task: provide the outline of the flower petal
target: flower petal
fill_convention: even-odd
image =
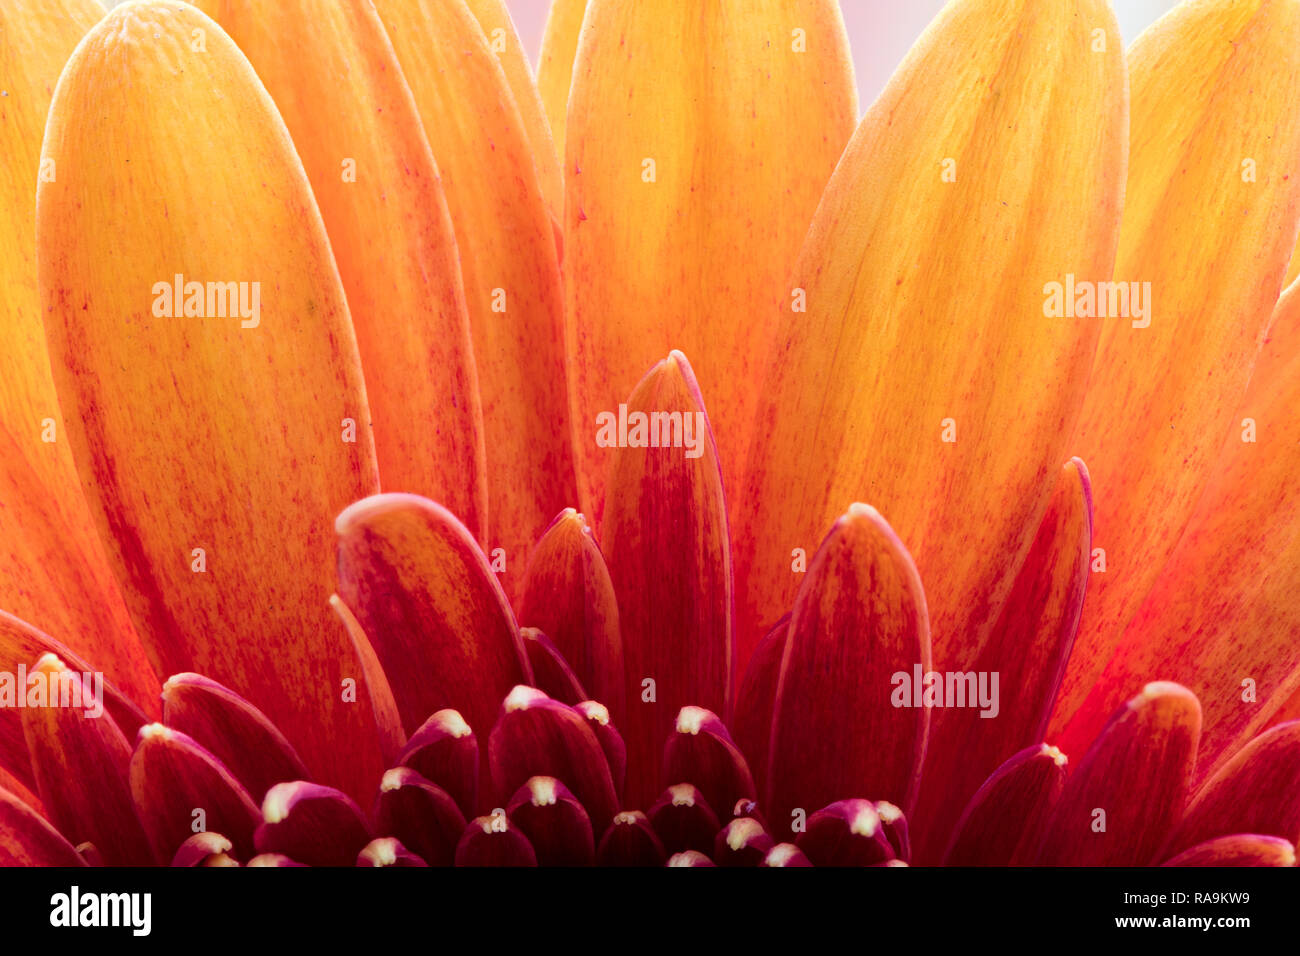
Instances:
[[[911,557],[884,519],[872,507],[854,503],[833,527],[810,564],[794,606],[773,714],[766,805],[771,820],[781,837],[787,833],[794,809],[821,807],[858,792],[895,803],[906,813],[915,800],[930,718],[930,707],[895,707],[897,675],[930,671],[930,635],[925,595]]]
[[[790,615],[786,613],[759,643],[750,657],[736,699],[734,724],[735,728],[734,738],[741,752],[747,756],[756,780],[765,782],[772,725],[772,716],[782,661],[788,637]]]
[[[673,732],[665,743],[663,757],[663,780],[668,785],[684,782],[693,783],[702,791],[709,806],[732,807],[741,799],[757,799],[758,791],[746,760],[717,715],[704,708],[687,705],[679,712]]]
[[[572,84],[573,68],[578,46],[580,33],[587,7],[587,0],[553,0],[549,9],[543,39],[536,80],[538,89],[548,120],[558,158],[563,168],[565,158],[568,100]]]
[[[383,837],[372,840],[359,852],[356,862],[357,867],[425,867],[429,865],[418,855],[410,851],[397,839],[390,837]]]
[[[262,853],[249,860],[246,866],[251,867],[303,867],[307,865],[296,861],[286,855],[278,853]]]
[[[53,866],[78,867],[88,865],[79,853],[49,822],[20,799],[0,787],[0,866]]]
[[[511,822],[527,836],[535,851],[539,866],[591,866],[595,859],[595,843],[590,818],[580,802],[566,786],[554,777],[533,776],[517,791],[505,807]]]
[[[517,595],[530,548],[559,510],[577,500],[570,432],[562,337],[563,307],[554,228],[525,126],[501,64],[464,0],[374,0],[410,85],[442,179],[458,243],[482,401],[492,535],[484,550],[504,549],[507,570],[502,581],[510,594]]]
[[[806,831],[799,836],[797,845],[807,856],[814,866],[871,866],[894,858],[895,853],[884,831],[883,825],[873,803],[863,799],[850,799],[836,802],[819,810],[808,818]]]
[[[587,10],[573,68],[567,127],[565,241],[566,326],[581,499],[604,541],[605,457],[591,436],[597,414],[616,407],[655,358],[676,347],[693,358],[716,424],[725,480],[738,484],[757,394],[755,387],[778,311],[790,298],[789,276],[809,223],[856,120],[857,104],[842,17],[834,0],[721,0],[696,6],[673,0],[592,0]]]
[[[34,706],[30,690],[20,716],[37,790],[50,821],[73,843],[92,842],[109,865],[143,865],[154,862],[145,834],[136,815],[128,775],[132,747],[108,712],[92,716],[99,708],[94,689],[84,683],[80,672],[70,669],[53,654],[44,654],[30,670],[48,690],[56,686],[61,694],[57,702],[48,691],[43,706]],[[80,700],[81,706],[60,706]],[[159,859],[170,859],[172,849]]]
[[[1251,833],[1279,836],[1295,844],[1300,843],[1300,720],[1276,726],[1253,740],[1233,756],[1195,794],[1177,830],[1168,841],[1167,856],[1216,837],[1238,833]]]
[[[307,180],[277,111],[248,63],[217,25],[191,6],[158,2],[119,6],[94,29],[67,65],[51,108],[44,157],[75,173],[39,185],[37,235],[46,329],[60,401],[68,419],[83,424],[68,433],[82,480],[139,633],[164,674],[194,670],[220,681],[263,710],[296,746],[316,778],[360,789],[379,772],[366,706],[340,702],[336,689],[352,657],[324,602],[334,579],[327,543],[329,515],[377,487],[365,392],[345,299]],[[210,283],[207,296],[175,294],[180,283]],[[345,419],[361,424],[357,442],[349,442]],[[193,49],[193,30],[202,30],[204,52]]]
[[[384,764],[391,764],[405,743],[406,734],[392,689],[372,644],[353,613],[336,593],[329,597],[329,604],[343,625],[352,647],[355,663],[360,669],[370,704],[378,747]]]
[[[459,867],[534,867],[538,865],[536,855],[529,841],[517,827],[512,826],[504,813],[495,813],[490,816],[480,816],[469,822],[457,846],[454,864]]]
[[[696,705],[727,714],[731,688],[732,620],[732,576],[725,501],[717,452],[697,383],[687,358],[675,350],[646,374],[627,402],[629,424],[633,414],[680,415],[676,448],[669,443],[672,426],[666,418],[661,447],[617,447],[613,452],[605,528],[610,573],[617,597],[623,640],[627,717],[621,724],[629,753],[628,804],[645,807],[658,795],[661,747],[681,706]],[[695,451],[686,445],[686,427],[693,427]]]
[[[1092,494],[1084,462],[1074,459],[1064,465],[1040,526],[991,635],[968,665],[978,679],[998,680],[987,700],[965,699],[965,706],[937,708],[931,715],[931,728],[918,805],[912,816],[918,837],[918,860],[936,863],[962,810],[984,782],[1006,759],[1043,738],[1079,623],[1090,567]],[[1158,668],[1147,673],[1167,673]]]
[[[645,814],[639,811],[617,813],[600,841],[597,851],[597,865],[604,867],[661,867],[666,863],[667,853]]]
[[[575,673],[550,639],[537,628],[526,627],[520,629],[520,634],[534,677],[534,683],[554,698],[571,706],[588,699]]]
[[[538,690],[520,685],[512,690],[502,705],[500,715],[489,736],[488,753],[495,792],[505,800],[535,775],[552,776],[564,782],[581,802],[591,818],[593,828],[603,831],[619,807],[607,761],[594,732],[583,715]]]
[[[1110,280],[1123,192],[1126,90],[1121,37],[1106,0],[959,0],[946,5],[861,123],[822,199],[791,284],[806,293],[807,314],[788,312],[762,386],[763,397],[743,495],[748,508],[733,515],[736,546],[740,660],[790,604],[798,585],[788,563],[792,547],[808,548],[848,500],[868,500],[885,514],[915,556],[923,580],[943,581],[930,604],[936,666],[964,670],[991,630],[1047,506],[1059,464],[1069,457],[1070,428],[1082,401],[1099,325],[1094,320],[1045,317],[1045,285],[1072,275]]]
[[[337,518],[339,593],[369,637],[388,679],[405,727],[417,727],[428,714],[452,706],[464,714],[471,727],[490,727],[499,701],[516,683],[532,679],[511,609],[486,559],[467,529],[444,507],[414,495],[384,494],[359,501],[341,513]]]
[[[220,761],[246,789],[253,800],[258,802],[275,783],[309,779],[307,770],[293,747],[260,711],[229,689],[198,674],[185,673],[171,676],[163,685],[163,720],[168,727],[186,734]]]
[[[678,868],[713,867],[717,866],[708,856],[696,850],[689,850],[669,856],[665,867]]]
[[[238,858],[247,859],[254,855],[254,833],[261,819],[258,807],[250,794],[216,757],[187,735],[159,724],[149,724],[140,729],[135,750],[130,760],[130,786],[136,814],[144,826],[155,856],[160,861],[172,860],[197,826],[229,836]]]
[[[176,851],[171,860],[171,867],[239,867],[239,862],[229,855],[233,848],[232,842],[222,834],[212,831],[204,831],[190,835]]]
[[[781,843],[773,846],[759,865],[763,867],[810,867],[814,865],[797,845],[790,843]]]
[[[622,736],[612,722],[607,708],[601,703],[594,701],[583,701],[574,708],[585,718],[595,734],[606,757],[615,789],[621,805],[625,788],[627,769],[627,748]]]
[[[1300,423],[1294,411],[1300,406],[1300,288],[1283,296],[1274,315],[1275,336],[1219,451],[1181,541],[1129,625],[1114,655],[1066,732],[1072,737],[1096,724],[1099,710],[1115,706],[1115,687],[1130,686],[1151,674],[1180,682],[1203,700],[1204,718],[1197,774],[1201,781],[1268,724],[1291,695],[1300,689],[1300,600],[1300,488],[1295,479],[1300,466]],[[1289,362],[1269,354],[1274,351],[1286,353]]]
[[[701,791],[691,783],[679,783],[670,786],[646,811],[647,817],[668,854],[674,855],[691,849],[705,854],[712,853],[715,836],[721,828],[721,823]]]
[[[66,436],[81,423],[63,419],[50,369],[38,287],[35,253],[35,184],[39,178],[58,178],[59,167],[41,167],[40,152],[52,91],[65,64],[80,39],[105,13],[95,0],[15,0],[0,7],[0,76],[4,77],[4,109],[0,113],[0,342],[0,484],[0,598],[0,607],[76,644],[79,650],[102,663],[129,694],[153,707],[158,682],[132,625],[85,500]]]
[[[1295,846],[1283,838],[1253,834],[1235,834],[1207,841],[1186,850],[1160,865],[1188,867],[1261,866],[1291,867],[1296,865]]]
[[[431,867],[450,866],[454,862],[457,844],[466,827],[466,818],[450,794],[409,767],[398,767],[385,772],[374,806],[373,815],[376,832],[397,838]]]
[[[255,840],[258,853],[281,853],[308,866],[352,866],[360,852],[373,837],[364,813],[347,795],[337,789],[301,781],[276,784],[263,799],[261,814],[263,821],[256,829]]]
[[[776,842],[759,821],[751,817],[740,817],[730,821],[715,837],[713,859],[719,867],[755,867],[760,866]]]
[[[1023,749],[997,768],[972,797],[955,827],[943,861],[944,866],[991,866],[1024,865],[1032,862],[1042,841],[1051,810],[1065,786],[1067,757],[1056,748],[1041,744]]]
[[[551,211],[557,216],[563,214],[563,178],[560,171],[560,161],[532,70],[507,6],[504,0],[465,0],[501,64],[527,135],[539,185]]]
[[[1220,456],[1223,438],[1233,424],[1296,237],[1300,191],[1300,6],[1264,0],[1223,4],[1185,3],[1137,40],[1129,54],[1132,93],[1131,156],[1116,280],[1149,283],[1149,328],[1122,319],[1105,323],[1074,447],[1087,462],[1097,489],[1096,545],[1106,549],[1108,573],[1096,575],[1052,727],[1068,727],[1059,742],[1069,751],[1079,750],[1104,722],[1112,706],[1092,705],[1084,715],[1077,712],[1097,681],[1151,585],[1169,578],[1163,571]],[[1226,696],[1217,690],[1204,698],[1207,703]],[[1168,672],[1140,676],[1180,679]]]
[[[456,241],[436,165],[413,98],[381,19],[369,3],[318,3],[313,0],[286,0],[268,5],[255,0],[204,0],[197,4],[219,22],[251,62],[283,115],[318,201],[348,301],[366,381],[382,488],[422,494],[440,501],[478,535],[486,532],[488,518],[482,412]]]
[[[525,624],[537,627],[549,635],[584,685],[620,719],[625,718],[623,656],[618,606],[606,562],[583,516],[569,507],[556,517],[532,552],[521,599],[519,619]]]
[[[1054,805],[1036,861],[1037,865],[1098,866],[1149,866],[1182,815],[1195,762],[1202,713],[1196,696],[1178,684],[1151,683],[1116,713],[1067,780],[1063,793]]]
[[[435,713],[413,733],[396,760],[399,765],[411,768],[450,794],[468,819],[478,805],[478,791],[480,776],[480,751],[477,737],[457,710],[445,709]]]

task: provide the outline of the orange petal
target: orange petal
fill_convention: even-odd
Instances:
[[[487,39],[491,50],[496,54],[504,72],[527,135],[540,187],[553,214],[559,217],[563,212],[563,178],[560,171],[560,160],[533,72],[516,30],[505,0],[465,0]]]
[[[430,496],[451,510],[481,539],[486,534],[488,517],[481,405],[455,236],[436,165],[413,98],[381,20],[370,3],[325,3],[295,0],[266,4],[256,0],[206,0],[198,5],[214,16],[248,57],[281,112],[301,156],[326,227],[346,294],[365,374],[382,488]]]
[[[1077,739],[1099,721],[1099,713],[1116,705],[1116,689],[1156,675],[1186,685],[1201,698],[1205,716],[1197,771],[1201,780],[1269,723],[1291,695],[1300,689],[1300,600],[1300,483],[1300,418],[1300,290],[1292,290],[1279,302],[1270,351],[1286,352],[1289,362],[1267,354],[1244,402],[1234,415],[1183,537],[1132,620],[1113,657],[1067,730],[1068,739]]]
[[[1296,865],[1296,854],[1294,845],[1282,838],[1249,834],[1236,834],[1210,840],[1188,849],[1162,864],[1162,866],[1207,867],[1242,866],[1273,866],[1290,867]]]
[[[464,0],[376,0],[374,5],[383,20],[409,82],[440,172],[458,242],[482,400],[492,535],[483,548],[506,561],[503,584],[510,595],[518,594],[529,551],[556,513],[576,500],[562,340],[562,297],[553,223],[538,176],[528,135],[501,65]]]
[[[914,687],[916,699],[900,684],[900,676],[912,681],[930,670],[930,635],[925,595],[910,555],[884,519],[871,507],[855,503],[833,527],[810,564],[794,606],[774,706],[768,768],[766,808],[773,826],[784,839],[796,809],[808,814],[834,802],[860,795],[892,802],[908,813],[915,802],[930,720],[930,707],[920,706],[921,686]]]
[[[551,638],[580,680],[620,720],[624,719],[623,655],[618,607],[606,562],[583,516],[570,507],[557,516],[535,548],[530,559],[520,605],[520,621],[539,628]]]
[[[726,482],[737,489],[757,393],[755,386],[778,310],[791,301],[789,275],[825,185],[852,131],[858,109],[839,6],[831,0],[724,0],[694,5],[672,0],[591,0],[574,64],[567,131],[565,239],[566,325],[581,499],[602,535],[605,492],[604,455],[593,439],[597,414],[615,408],[651,363],[672,348],[692,356],[716,423]]]
[[[1041,744],[1026,748],[1011,757],[988,778],[971,799],[953,831],[952,839],[943,857],[944,866],[988,866],[1021,865],[1032,861],[1042,837],[1052,806],[1059,797],[1066,778],[1066,757],[1056,748]]]
[[[1099,324],[1094,320],[1047,317],[1046,286],[1071,274],[1103,282],[1111,276],[1123,187],[1126,91],[1121,39],[1105,0],[956,0],[940,14],[863,121],[837,169],[809,232],[792,285],[806,290],[807,314],[788,313],[767,375],[744,500],[750,511],[736,515],[738,630],[744,652],[789,605],[797,583],[789,572],[791,548],[809,548],[848,500],[869,500],[884,514],[915,556],[923,581],[943,583],[930,597],[935,661],[941,668],[965,670],[990,631],[1043,516],[1083,393]]]
[[[412,495],[388,494],[364,499],[345,510],[337,518],[339,593],[365,631],[387,676],[405,728],[414,730],[433,712],[452,706],[463,714],[471,727],[491,727],[501,700],[512,686],[532,679],[518,630],[502,589],[468,530],[442,506]]]
[[[720,714],[729,714],[732,640],[732,578],[724,496],[718,454],[699,389],[687,357],[675,351],[647,373],[626,403],[627,435],[614,436],[617,423],[608,423],[610,442],[625,445],[605,452],[612,457],[606,535],[609,570],[617,597],[624,651],[626,718],[619,722],[628,748],[627,805],[645,808],[661,791],[658,775],[663,745],[682,706],[699,705]],[[638,420],[643,441],[659,438],[659,447],[635,446]]]
[[[1139,866],[1152,864],[1170,832],[1182,817],[1195,761],[1202,713],[1195,695],[1175,683],[1153,683],[1117,711],[1067,781],[1064,790],[1053,809],[1036,863],[1051,866]]]
[[[1252,740],[1203,785],[1193,799],[1176,833],[1171,836],[1165,853],[1169,855],[1216,837],[1236,833],[1253,833],[1279,836],[1295,844],[1300,841],[1300,720],[1280,725]]]
[[[1073,450],[1087,461],[1098,493],[1095,544],[1106,551],[1107,573],[1096,575],[1052,727],[1064,728],[1098,679],[1141,601],[1162,574],[1221,452],[1222,442],[1234,420],[1295,239],[1300,197],[1300,6],[1268,0],[1244,0],[1225,4],[1185,3],[1137,40],[1129,54],[1132,94],[1131,157],[1116,280],[1151,284],[1147,318],[1106,320]],[[1092,708],[1061,740],[1067,749],[1089,739],[1106,716],[1106,709]],[[1216,691],[1203,698],[1207,703],[1224,696]],[[1140,680],[1170,675],[1145,673]]]
[[[274,106],[246,60],[215,23],[189,5],[132,3],[111,12],[78,49],[58,84],[44,154],[68,174],[39,185],[37,233],[46,325],[60,400],[69,419],[84,424],[69,435],[82,480],[138,630],[164,672],[198,671],[230,687],[266,713],[297,748],[316,778],[367,791],[380,768],[367,734],[368,705],[344,702],[339,682],[353,671],[352,655],[326,604],[334,576],[328,539],[331,515],[377,486],[369,416],[346,302],[306,177]],[[209,295],[174,301],[174,277],[206,285]],[[194,50],[194,30],[203,30],[204,51]]]
[[[536,84],[547,116],[557,154],[562,166],[564,161],[567,112],[574,65],[581,30],[587,7],[587,0],[553,0],[548,13],[536,77]]]
[[[4,789],[0,789],[0,866],[51,866],[78,867],[87,865],[75,848],[47,821],[24,802]]]
[[[80,671],[71,670],[53,654],[44,654],[30,670],[47,689],[44,703],[35,707],[30,689],[20,715],[39,795],[52,823],[74,843],[92,842],[109,865],[145,865],[153,861],[145,834],[137,819],[127,778],[132,747],[108,712],[96,714],[98,699],[92,682],[84,682]],[[159,861],[172,857],[170,852]],[[61,695],[55,700],[54,689]]]
[[[966,672],[986,681],[998,675],[989,698],[964,700],[965,706],[938,708],[932,713],[930,735],[918,805],[910,816],[916,833],[918,862],[937,861],[961,812],[989,776],[1014,755],[1042,739],[1070,653],[1084,601],[1090,562],[1092,498],[1086,467],[1076,458],[1064,465],[1046,513],[994,629]]]
[[[0,608],[64,638],[103,665],[125,690],[156,714],[157,679],[134,631],[84,497],[71,453],[68,424],[63,420],[48,357],[39,296],[35,250],[35,185],[38,179],[75,175],[74,169],[40,164],[41,145],[52,92],[64,65],[79,40],[105,13],[95,0],[15,0],[0,7],[0,71],[5,91],[0,115],[0,342],[0,503]]]
[[[336,593],[328,601],[344,627],[352,646],[355,659],[369,698],[377,742],[384,766],[391,765],[407,740],[400,713],[390,684],[372,644],[354,615]]]

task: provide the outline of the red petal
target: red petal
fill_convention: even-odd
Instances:
[[[526,627],[519,630],[528,660],[533,672],[535,685],[556,699],[571,706],[589,698],[573,670],[546,634],[536,628]]]
[[[85,866],[86,863],[74,847],[47,821],[21,800],[4,789],[0,789],[0,867],[21,866],[61,866],[70,867]]]
[[[515,794],[505,808],[510,820],[527,836],[535,851],[539,866],[591,866],[595,859],[594,835],[589,817],[582,805],[565,785],[553,777],[537,776],[530,778]]]
[[[601,703],[594,701],[586,701],[578,704],[575,709],[584,716],[595,733],[607,760],[617,796],[621,805],[623,799],[627,767],[627,751],[625,742],[612,722],[608,709]]]
[[[538,865],[534,850],[525,835],[517,827],[512,826],[504,813],[495,813],[489,816],[480,816],[468,823],[457,846],[455,854],[455,865],[459,867],[534,867]]]
[[[390,837],[381,837],[371,841],[359,853],[356,862],[357,867],[425,867],[429,865],[418,855],[410,851],[397,839]]]
[[[663,780],[668,785],[685,782],[699,787],[710,807],[731,807],[743,799],[755,799],[758,793],[747,763],[720,719],[712,712],[700,707],[686,706],[679,712],[675,726],[664,747]]]
[[[597,851],[597,862],[599,866],[622,867],[660,867],[665,864],[667,855],[663,845],[643,812],[636,811],[617,813],[602,838]]]
[[[1055,748],[1042,744],[1022,750],[1000,766],[975,794],[956,825],[951,842],[943,859],[944,865],[963,866],[989,866],[1024,865],[1032,861],[1042,840],[1050,812],[1066,783],[1066,757]]]
[[[171,867],[236,867],[240,864],[229,854],[233,847],[231,841],[219,833],[206,831],[193,834],[182,843],[171,860]]]
[[[712,852],[715,836],[721,828],[721,823],[700,790],[690,783],[681,783],[669,787],[646,811],[647,818],[669,854],[676,854],[690,849],[706,854]]]
[[[452,797],[443,789],[409,767],[399,767],[386,772],[382,779],[373,812],[376,832],[397,838],[430,866],[451,866],[454,862],[457,843],[465,829],[466,818]]]
[[[352,866],[361,850],[373,837],[362,810],[347,795],[333,788],[301,781],[277,784],[266,794],[262,807],[263,823],[256,828],[255,841],[258,853],[280,853],[309,866]]]
[[[671,855],[665,866],[675,868],[712,867],[716,866],[708,856],[698,851],[688,850],[683,852]]]
[[[760,865],[762,867],[810,867],[814,865],[797,845],[790,843],[781,843],[773,846],[769,851]]]
[[[476,810],[480,772],[480,757],[478,739],[457,710],[445,709],[433,714],[410,738],[398,757],[397,764],[411,768],[452,796],[467,819]]]
[[[336,593],[329,597],[330,606],[343,624],[351,645],[355,662],[360,669],[369,699],[379,749],[385,764],[391,763],[404,744],[406,735],[391,687],[370,641],[353,613]]]
[[[751,817],[742,817],[730,821],[715,837],[713,858],[719,867],[751,867],[760,865],[776,843],[759,821]]]
[[[871,866],[894,858],[895,854],[873,803],[863,799],[849,799],[834,803],[816,812],[808,819],[806,831],[798,836],[797,845],[816,866]]]
[[[1296,854],[1294,845],[1283,838],[1253,834],[1235,834],[1214,839],[1197,845],[1160,865],[1188,867],[1260,866],[1291,867],[1296,866]]]
[[[737,695],[733,725],[735,742],[748,759],[756,781],[766,781],[768,757],[772,727],[772,718],[781,665],[788,637],[790,616],[787,612],[757,645],[749,661]]]

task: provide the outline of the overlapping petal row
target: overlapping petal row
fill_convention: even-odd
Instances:
[[[556,0],[535,82],[501,0],[133,1],[104,16],[93,0],[0,1],[0,285],[0,864],[415,866],[468,865],[1294,865],[1300,818],[1300,293],[1281,291],[1300,226],[1300,5],[1292,0],[1219,0],[1182,5],[1125,53],[1105,0],[952,0],[859,124],[845,35],[834,0]]]

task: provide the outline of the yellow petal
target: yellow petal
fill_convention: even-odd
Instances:
[[[66,61],[83,35],[103,16],[103,8],[91,0],[17,0],[0,5],[0,229],[0,443],[0,608],[30,621],[96,660],[123,688],[156,715],[158,681],[131,624],[84,499],[51,375],[39,300],[35,248],[35,188],[39,176],[58,178],[58,165],[41,168],[40,151],[52,91]]]
[[[561,166],[564,160],[567,110],[574,63],[581,30],[587,7],[587,0],[552,0],[546,23],[536,80]]]
[[[506,4],[503,0],[465,0],[488,40],[490,48],[498,57],[510,87],[530,144],[540,186],[550,209],[557,217],[563,214],[563,178],[560,171],[560,162],[537,84]]]
[[[1245,390],[1259,341],[1277,299],[1286,263],[1295,242],[1300,197],[1300,4],[1244,0],[1231,3],[1186,3],[1140,37],[1129,54],[1132,83],[1131,161],[1116,280],[1151,284],[1147,318],[1106,320],[1073,451],[1088,462],[1097,491],[1094,547],[1106,550],[1106,573],[1095,575],[1052,726],[1063,727],[1106,666],[1125,627],[1174,550],[1217,458]],[[1090,734],[1082,730],[1070,740],[1083,743]]]
[[[379,768],[366,694],[350,702],[343,679],[359,677],[349,645],[326,605],[334,577],[332,515],[378,486],[367,404],[346,302],[315,201],[286,129],[248,62],[215,22],[187,4],[131,3],[114,10],[79,47],[59,82],[43,153],[57,163],[60,176],[39,186],[37,231],[41,289],[58,396],[69,419],[84,424],[70,435],[78,469],[138,629],[166,672],[197,671],[230,687],[268,715],[301,754],[313,776],[368,795]],[[173,301],[177,275],[205,293]],[[202,31],[204,50],[195,49],[195,30]]]
[[[790,605],[800,576],[791,572],[791,549],[810,549],[849,501],[868,500],[885,515],[915,557],[929,592],[936,666],[962,665],[983,643],[1045,511],[1082,396],[1097,331],[1096,320],[1047,317],[1045,287],[1071,273],[1103,282],[1111,276],[1123,182],[1125,113],[1124,65],[1116,22],[1104,0],[959,0],[947,6],[863,120],[818,209],[793,284],[807,291],[807,314],[789,314],[766,380],[742,509],[733,508],[737,553],[738,633],[742,656]]]
[[[593,0],[588,9],[574,70],[567,136],[565,245],[566,341],[570,358],[581,499],[600,533],[606,460],[594,441],[595,415],[616,408],[650,365],[672,348],[690,355],[709,403],[728,486],[737,485],[757,393],[755,385],[779,308],[792,301],[789,276],[807,227],[856,119],[856,99],[841,16],[833,0],[726,0],[697,5],[672,0]]]
[[[481,538],[487,531],[487,498],[481,408],[455,237],[435,164],[412,97],[382,23],[370,4],[291,0],[269,4],[253,0],[205,0],[200,6],[216,18],[248,57],[285,118],[317,198],[348,299],[366,379],[382,486],[386,489],[421,494],[440,501]]]
[[[463,0],[379,0],[374,4],[385,24],[411,88],[441,174],[459,246],[483,405],[492,539],[481,543],[489,555],[503,547],[506,571],[500,579],[508,594],[518,594],[530,549],[557,513],[576,501],[562,344],[562,303],[554,227],[538,179],[526,130],[500,63]]]

